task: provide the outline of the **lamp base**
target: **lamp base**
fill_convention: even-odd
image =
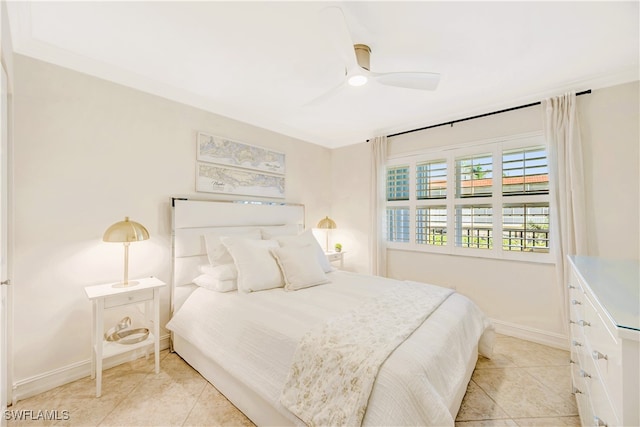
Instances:
[[[126,288],[135,286],[139,284],[141,282],[137,281],[129,281],[126,283],[122,282],[118,283],[112,285],[112,287],[117,288]]]

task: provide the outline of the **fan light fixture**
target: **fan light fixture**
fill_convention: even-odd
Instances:
[[[370,63],[371,55],[371,49],[368,45],[361,43],[354,44],[344,14],[340,8],[335,6],[329,6],[319,11],[322,27],[326,29],[327,37],[338,57],[344,66],[344,75],[341,82],[305,104],[309,106],[320,104],[344,89],[347,85],[353,87],[362,86],[366,84],[378,84],[387,86],[417,90],[436,90],[440,79],[439,73],[420,71],[396,71],[380,73],[371,71]]]
[[[356,74],[348,78],[348,81],[349,85],[356,87],[365,85],[367,83],[368,79],[365,75]]]
[[[124,221],[120,221],[110,226],[105,232],[103,236],[103,241],[108,242],[118,242],[124,244],[124,278],[123,282],[112,285],[115,287],[125,287],[137,285],[140,282],[128,280],[128,260],[129,246],[130,242],[141,241],[149,239],[149,233],[145,227],[139,223],[129,220],[129,217],[125,217]]]

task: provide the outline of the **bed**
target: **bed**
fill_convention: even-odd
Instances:
[[[299,269],[287,256],[299,263],[311,258],[312,245],[290,246],[289,242],[299,242],[304,234],[304,205],[216,202],[173,198],[173,272],[170,328],[173,350],[198,371],[257,425],[453,425],[479,354],[490,356],[494,329],[475,304],[465,297],[450,290],[423,283],[407,282],[331,269],[319,261],[323,281],[316,284],[315,265]],[[194,278],[202,278],[203,266],[211,263],[211,236],[220,236],[237,268],[237,284],[240,289],[222,292]],[[268,246],[284,278],[285,285],[243,292],[269,275],[265,272],[250,277],[235,246],[240,243],[255,248]],[[251,252],[256,271],[260,271],[262,258]],[[246,237],[259,231],[260,235],[255,241]],[[304,281],[312,284],[295,288]],[[349,362],[353,371],[345,373]],[[364,338],[355,340],[359,332]]]

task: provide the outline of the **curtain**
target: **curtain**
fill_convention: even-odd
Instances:
[[[556,276],[563,303],[563,317],[565,330],[568,330],[569,310],[567,291],[568,275],[567,255],[587,255],[586,211],[584,189],[583,161],[578,114],[576,104],[576,93],[572,92],[560,96],[542,100],[543,118],[543,129],[547,146],[549,162],[551,210],[551,243],[556,256]]]
[[[386,276],[386,251],[384,227],[385,225],[385,191],[386,169],[387,147],[387,136],[379,136],[371,139],[371,179],[370,204],[371,208],[370,253],[370,265],[371,274],[383,276]]]

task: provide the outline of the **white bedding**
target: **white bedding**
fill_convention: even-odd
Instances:
[[[310,426],[330,426],[361,425],[375,380],[384,361],[454,292],[450,289],[421,283],[392,283],[387,285],[387,290],[374,298],[366,299],[353,310],[343,315],[334,317],[317,328],[313,328],[304,335],[297,348],[280,400],[283,405]]]
[[[388,289],[388,279],[338,271],[328,274],[331,283],[289,293],[281,288],[245,294],[236,292],[220,293],[200,288],[194,291],[166,327],[192,344],[271,404],[295,424],[304,424],[280,404],[279,400],[298,342],[307,331],[334,316],[343,314],[357,307],[362,301],[375,296]],[[453,294],[402,344],[391,355],[382,366],[373,388],[363,425],[453,425],[455,417],[451,412],[460,389],[466,387],[468,362],[473,356],[480,341],[480,351],[491,348],[492,330],[487,319],[473,303],[464,296]]]

